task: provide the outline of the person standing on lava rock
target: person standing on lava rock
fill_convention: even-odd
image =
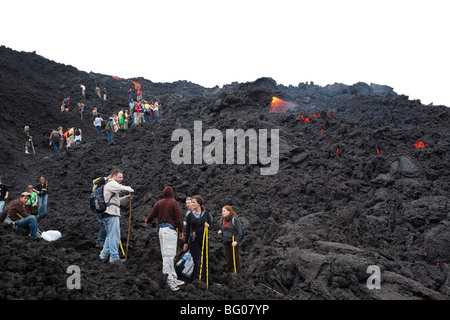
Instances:
[[[35,188],[36,191],[38,195],[38,216],[40,216],[43,214],[47,213],[48,192],[48,181],[43,177],[41,177],[39,183]]]
[[[199,279],[203,241],[203,236],[206,228],[209,228],[212,223],[212,216],[205,210],[203,198],[198,195],[194,195],[191,200],[191,210],[186,219],[185,236],[183,250],[185,252],[189,249],[192,255],[194,262],[194,269],[192,274],[192,278],[194,281]],[[205,257],[202,261],[206,262]]]
[[[239,243],[242,239],[244,235],[242,226],[235,212],[231,206],[224,206],[222,209],[222,216],[220,220],[221,224],[220,229],[218,233],[222,235],[222,241],[224,245],[225,256],[226,260],[226,273],[235,272],[241,275],[242,273],[239,256],[239,250],[240,246]]]
[[[178,279],[173,260],[175,256],[177,243],[177,232],[179,238],[182,239],[183,229],[183,219],[179,203],[174,198],[174,192],[171,186],[166,186],[163,191],[163,199],[157,201],[145,220],[146,223],[150,223],[154,218],[158,218],[160,247],[163,263],[163,273],[168,275],[167,284],[172,291],[176,291],[180,289],[177,287],[184,284],[184,282]]]
[[[99,85],[96,85],[95,90],[97,95],[101,100],[101,96],[100,89],[98,86]]]
[[[105,183],[103,191],[105,200],[108,204],[104,213],[102,213],[102,218],[106,231],[106,238],[101,252],[100,253],[100,259],[105,260],[109,257],[109,262],[112,263],[123,262],[126,261],[119,258],[120,228],[120,206],[126,204],[131,199],[131,195],[120,197],[119,194],[122,191],[134,193],[134,189],[129,186],[123,186],[121,183],[123,179],[123,172],[119,169],[114,169],[110,174],[111,178]]]
[[[30,146],[31,148],[31,144],[32,136],[30,134],[29,130],[29,126],[25,126],[24,129],[23,136],[24,134],[25,146],[25,152],[26,154],[30,154],[30,152],[28,150]]]

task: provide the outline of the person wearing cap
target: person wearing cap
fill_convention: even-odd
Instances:
[[[23,192],[20,198],[12,201],[8,210],[8,216],[13,222],[15,227],[26,228],[27,226],[30,230],[30,235],[31,239],[41,239],[40,235],[43,233],[39,229],[37,223],[37,218],[33,215],[29,215],[26,210],[25,206],[32,194],[28,192]]]

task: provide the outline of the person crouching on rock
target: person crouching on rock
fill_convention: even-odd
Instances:
[[[12,201],[8,210],[8,216],[13,222],[15,227],[25,228],[29,227],[30,231],[30,235],[31,239],[41,239],[40,235],[43,233],[39,229],[37,223],[37,218],[33,215],[29,215],[26,210],[25,205],[31,197],[31,193],[27,192],[23,192],[20,198]]]
[[[224,206],[222,209],[222,216],[220,220],[221,223],[220,230],[217,232],[222,235],[222,241],[224,245],[224,248],[226,260],[226,273],[235,272],[241,275],[242,273],[239,257],[239,249],[240,247],[239,242],[242,240],[243,236],[241,224],[235,212],[231,206]]]
[[[108,204],[104,213],[102,213],[102,220],[104,223],[106,231],[106,238],[101,252],[100,253],[100,260],[106,260],[110,256],[109,263],[124,262],[124,260],[119,260],[120,227],[120,223],[119,219],[120,215],[120,205],[126,204],[127,200],[131,199],[131,195],[120,197],[119,195],[120,191],[124,191],[134,193],[134,190],[130,187],[121,185],[123,178],[123,173],[120,169],[115,169],[110,174],[111,178],[105,183],[103,191],[105,200]]]

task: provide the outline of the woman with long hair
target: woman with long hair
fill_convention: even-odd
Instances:
[[[239,256],[240,243],[244,235],[243,230],[241,223],[238,218],[236,213],[231,206],[226,205],[222,209],[222,216],[220,220],[220,230],[217,232],[222,235],[222,240],[224,247],[226,262],[226,272],[235,272],[241,275],[242,273]]]

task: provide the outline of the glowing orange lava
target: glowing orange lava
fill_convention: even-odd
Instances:
[[[298,105],[281,99],[276,97],[273,97],[271,103],[271,107],[269,111],[269,113],[277,113],[281,112],[285,113],[288,108],[291,108],[299,106]]]

